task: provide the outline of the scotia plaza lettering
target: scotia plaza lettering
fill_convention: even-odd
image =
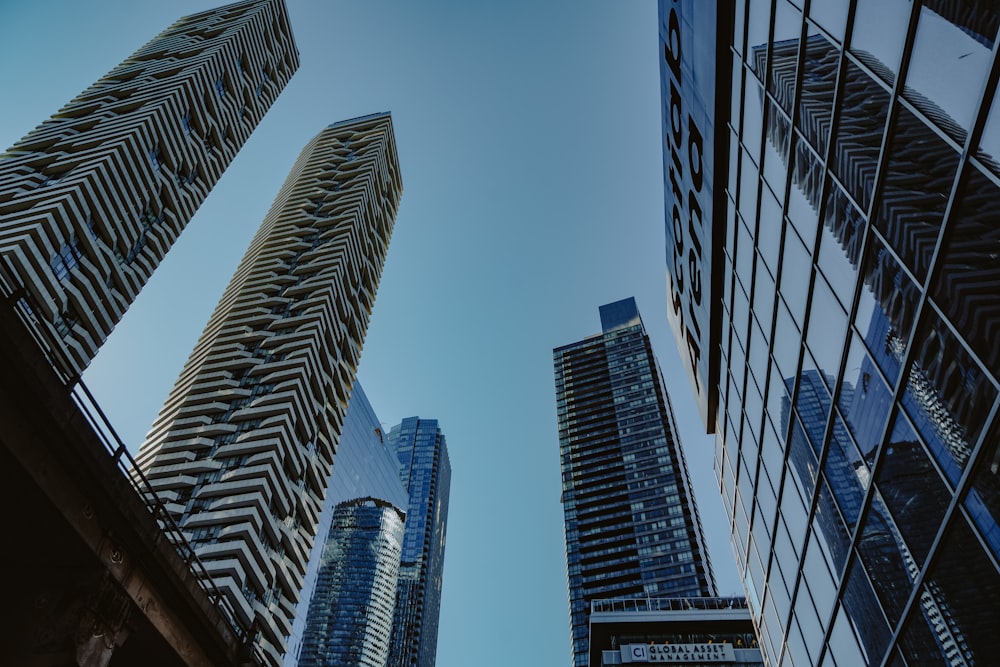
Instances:
[[[735,654],[731,644],[695,643],[697,644],[628,644],[620,647],[622,663],[653,662],[678,663],[735,662]]]
[[[715,42],[706,36],[714,34],[718,13],[716,3],[696,0],[660,0],[660,36],[663,52],[660,68],[663,100],[664,170],[666,206],[666,245],[668,284],[668,315],[704,416],[710,413],[711,390],[710,361],[712,270],[713,247],[717,240],[713,231],[714,125],[716,94],[714,83],[716,75]]]

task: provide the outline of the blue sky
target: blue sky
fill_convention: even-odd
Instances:
[[[325,124],[388,109],[392,111],[405,190],[365,346],[359,376],[376,411],[387,427],[410,415],[439,419],[448,441],[453,470],[438,661],[440,667],[508,665],[512,654],[524,665],[567,665],[570,653],[552,357],[551,349],[599,331],[598,305],[635,295],[671,391],[721,594],[741,592],[712,466],[713,438],[705,435],[667,325],[656,5],[648,1],[391,2],[288,0],[303,65],[198,213],[84,377],[126,442],[137,448],[300,149]],[[162,4],[119,0],[0,0],[0,145],[9,146],[174,20],[221,3],[181,0]]]

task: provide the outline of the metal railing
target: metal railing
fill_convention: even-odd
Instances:
[[[88,388],[78,376],[67,370],[73,367],[58,343],[32,310],[27,290],[14,278],[9,266],[0,263],[0,292],[67,389],[71,398],[89,423],[116,465],[130,483],[166,537],[176,549],[184,564],[193,574],[210,601],[221,613],[240,642],[246,644],[251,638],[249,629],[240,620],[227,596],[217,586],[206,568],[149,481],[139,469],[135,460]]]
[[[676,598],[646,598],[630,598],[596,599],[591,601],[591,613],[626,612],[642,612],[706,610],[749,609],[746,599],[742,597],[698,597]]]

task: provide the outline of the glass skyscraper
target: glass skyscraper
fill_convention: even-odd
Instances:
[[[324,536],[313,548],[285,662],[286,667],[310,667],[333,663],[375,664],[385,667],[388,652],[402,544],[402,520],[409,503],[408,495],[400,479],[398,459],[383,433],[380,422],[360,383],[356,382],[351,395],[322,512],[318,534]],[[364,572],[364,581],[347,583],[343,577],[353,577],[350,570],[333,562],[343,553],[353,553],[361,561],[351,566]],[[342,643],[364,636],[364,650],[353,654]],[[345,604],[369,608],[371,616],[344,611]],[[354,506],[363,499],[366,508]],[[391,517],[394,512],[400,518],[398,522]]]
[[[331,525],[318,567],[317,588],[309,606],[309,614],[298,664],[302,667],[324,667],[330,665],[342,667],[385,667],[388,655],[404,527],[404,516],[401,510],[386,501],[373,498],[359,498],[340,503],[334,508]]]
[[[562,478],[562,503],[564,512],[574,666],[585,667],[589,664],[589,619],[592,601],[616,598],[663,598],[715,596],[715,584],[686,467],[666,389],[634,299],[630,298],[599,307],[603,332],[553,350]]]
[[[743,0],[715,3],[661,0],[660,41],[670,318],[708,429],[716,433],[716,471],[731,523],[733,544],[764,653],[771,665],[961,665],[990,663],[1000,619],[1000,392],[1000,350],[994,340],[1000,313],[1000,228],[996,220],[1000,189],[1000,66],[995,55],[1000,12],[992,3],[894,0]]]
[[[406,523],[399,569],[395,612],[388,665],[392,667],[431,667],[435,666],[442,587],[451,469],[445,438],[436,420],[410,417],[393,427],[388,436],[388,443],[397,453],[400,477],[409,495]]]

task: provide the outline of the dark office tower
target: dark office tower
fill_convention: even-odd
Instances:
[[[238,616],[260,629],[257,644],[267,664],[280,664],[290,634],[335,455],[402,188],[390,115],[377,114],[329,125],[306,145],[226,290],[136,458],[170,512],[188,536],[216,584],[226,593]]]
[[[995,211],[1000,192],[1000,64],[994,56],[1000,10],[983,2],[945,2],[740,0],[730,3],[660,2],[670,316],[710,431],[717,433],[717,469],[750,606],[769,664],[981,664],[992,660],[995,629],[1000,626],[1000,392],[1000,346],[1000,233]]]
[[[388,437],[389,444],[396,451],[400,466],[400,477],[409,494],[409,505],[400,565],[395,612],[388,666],[393,667],[431,667],[435,664],[442,585],[451,471],[446,443],[437,421],[410,417],[392,428]]]
[[[394,608],[404,527],[404,513],[390,503],[371,497],[342,502],[334,509],[331,526],[320,561],[317,580],[317,593],[310,603],[308,620],[298,665],[302,667],[384,667],[387,660]]]
[[[574,665],[587,667],[589,658],[589,617],[592,600],[619,598],[670,598],[714,596],[715,584],[683,454],[665,386],[633,297],[600,307],[602,333],[553,350],[560,449]]]
[[[185,17],[161,33],[0,156],[0,275],[19,291],[18,307],[44,334],[51,362],[71,378],[83,371],[297,68],[299,60],[283,0],[249,0]]]
[[[360,498],[375,500],[378,506],[392,506],[401,517],[408,506],[409,498],[399,477],[399,462],[393,449],[388,446],[379,420],[360,384],[355,382],[345,418],[321,518],[319,534],[325,536],[324,540],[318,540],[309,559],[303,594],[298,607],[285,661],[286,667],[311,667],[330,663],[326,649],[337,644],[330,637],[332,612],[348,602],[346,590],[336,577],[328,576],[316,580],[322,562],[327,562],[323,554],[328,542],[342,543],[333,550],[343,549],[343,539],[355,539],[340,528],[331,528],[335,507],[342,505],[346,507]],[[402,538],[400,531],[392,570],[387,622],[370,624],[363,615],[355,616],[350,624],[354,630],[348,631],[343,623],[336,621],[337,632],[362,632],[372,640],[370,646],[383,646],[379,664],[385,665],[390,635]],[[372,597],[373,614],[382,618],[385,600],[378,591],[365,592],[364,585],[351,588],[350,602],[356,604],[358,595]],[[387,571],[391,564],[383,563],[380,549],[373,545],[372,557],[378,560],[380,571]],[[381,590],[385,582],[380,576],[369,582]],[[374,540],[374,534],[365,533]],[[331,662],[340,665],[339,659]]]

